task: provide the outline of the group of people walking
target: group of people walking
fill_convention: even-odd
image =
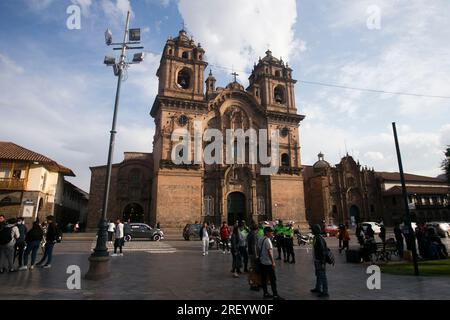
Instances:
[[[294,231],[291,224],[284,225],[280,219],[273,228],[269,226],[258,226],[253,220],[248,227],[244,221],[237,221],[231,229],[225,221],[220,228],[219,233],[221,241],[223,254],[231,253],[232,257],[232,269],[233,277],[239,278],[242,273],[247,273],[250,287],[251,290],[259,291],[262,287],[264,299],[271,298],[277,300],[283,299],[278,295],[276,276],[276,260],[282,260],[286,263],[295,263],[294,244]],[[319,233],[321,233],[320,226],[318,225],[312,228],[314,235],[313,256],[316,278],[316,286],[310,291],[318,294],[319,297],[328,297],[328,288],[326,274],[327,257],[329,257],[329,252],[326,242]],[[212,228],[205,222],[200,230],[200,237],[202,241],[202,252],[203,256],[208,255],[209,239],[213,232]],[[274,247],[274,241],[278,250],[278,257],[275,258]],[[270,283],[272,294],[268,292],[268,283]]]
[[[24,222],[24,217],[14,218],[6,220],[4,216],[0,214],[0,273],[30,270],[33,270],[35,266],[46,268],[50,268],[52,262],[54,245],[61,240],[62,236],[61,232],[56,223],[53,216],[48,216],[45,222],[41,225],[38,219],[33,222],[32,226],[29,231]],[[43,256],[37,264],[36,262],[37,255],[39,248],[43,248]],[[28,265],[30,253],[32,262]]]

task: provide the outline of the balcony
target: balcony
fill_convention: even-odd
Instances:
[[[7,190],[24,190],[25,188],[25,179],[7,178],[0,178],[0,189]]]

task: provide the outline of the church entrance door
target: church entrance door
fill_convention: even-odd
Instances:
[[[245,196],[243,193],[239,192],[233,192],[228,195],[227,203],[228,223],[230,226],[234,225],[236,221],[246,220],[246,213]]]
[[[360,222],[360,212],[359,208],[355,205],[352,205],[350,208],[350,217],[352,226],[354,226]]]
[[[144,214],[142,206],[136,203],[129,203],[125,208],[123,212],[123,222],[139,223],[143,223],[144,221]]]

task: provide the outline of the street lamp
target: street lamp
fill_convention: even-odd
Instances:
[[[123,71],[127,69],[130,64],[142,62],[144,57],[144,53],[135,54],[132,62],[126,62],[126,49],[141,49],[144,47],[132,47],[128,45],[139,43],[140,39],[140,29],[129,29],[130,11],[128,11],[127,15],[123,42],[119,43],[112,43],[112,31],[107,29],[105,33],[105,42],[108,46],[112,45],[117,46],[112,50],[121,50],[121,54],[117,63],[115,57],[110,56],[106,56],[104,60],[104,64],[113,67],[114,75],[118,77],[112,125],[110,133],[110,138],[106,177],[101,218],[98,225],[98,229],[96,245],[94,251],[89,258],[90,266],[85,278],[91,280],[99,280],[109,277],[109,253],[106,245],[108,224],[106,218],[108,207],[108,201],[111,178],[112,158],[113,156],[117,116],[119,100]],[[130,35],[130,41],[127,40]],[[134,31],[129,33],[129,31]]]

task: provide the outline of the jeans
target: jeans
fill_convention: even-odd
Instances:
[[[23,259],[24,251],[26,243],[23,241],[19,242],[17,242],[15,248],[15,253],[14,260],[15,262],[15,258],[18,257],[19,268],[20,267],[23,265]]]
[[[295,255],[293,245],[294,247],[293,238],[291,237],[285,239],[286,245],[287,257],[286,259],[288,263],[291,257],[292,258],[291,262],[295,262]]]
[[[323,293],[328,293],[328,286],[326,274],[326,270],[325,263],[321,263],[320,261],[314,261],[316,280],[316,285],[315,289]]]
[[[124,238],[116,238],[114,242],[114,254],[118,253],[117,252],[117,248],[119,248],[121,254],[122,252],[122,247],[124,242]]]
[[[244,266],[244,271],[246,272],[248,269],[248,256],[247,247],[245,246],[239,246],[239,249],[240,255],[242,258]]]
[[[209,245],[209,238],[202,238],[202,246],[203,254],[207,254],[208,253]]]
[[[31,251],[31,265],[34,265],[36,260],[37,252],[40,246],[40,240],[36,240],[29,243],[28,242],[24,255],[24,266],[28,266],[28,258]]]
[[[262,264],[260,265],[261,271],[261,279],[263,291],[266,295],[268,293],[267,286],[267,278],[269,278],[273,295],[276,296],[278,295],[277,291],[275,270],[272,265],[266,265]]]
[[[15,243],[13,242],[8,243],[10,244],[0,246],[0,269],[4,269],[11,270],[14,268],[13,260],[14,258],[15,247]]]
[[[51,264],[52,260],[52,256],[53,250],[55,243],[53,242],[47,242],[46,241],[44,254],[42,258],[38,264],[43,264],[46,258],[47,260],[46,264],[49,265]]]
[[[397,247],[398,253],[400,258],[403,258],[404,248],[404,244],[402,239],[401,241],[397,241]]]
[[[221,239],[223,244],[223,249],[224,253],[226,249],[229,253],[230,251],[229,239]]]

